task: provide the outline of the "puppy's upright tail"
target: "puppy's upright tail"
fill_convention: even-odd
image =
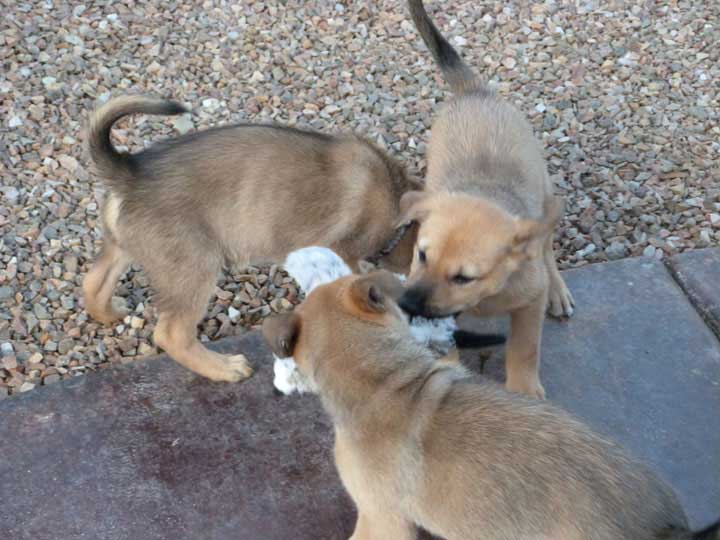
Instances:
[[[414,23],[423,40],[440,68],[451,89],[457,94],[464,94],[487,90],[486,86],[462,60],[458,53],[442,35],[429,17],[424,7],[422,0],[408,0],[409,9]]]
[[[178,115],[188,111],[184,106],[174,101],[138,96],[123,96],[111,100],[100,107],[92,115],[89,122],[87,140],[87,148],[91,158],[100,173],[106,178],[109,183],[120,180],[127,180],[133,177],[133,168],[130,154],[118,152],[113,145],[110,138],[111,129],[114,123],[124,116],[135,114],[164,115]]]

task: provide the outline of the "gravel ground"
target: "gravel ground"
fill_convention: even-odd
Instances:
[[[87,318],[80,293],[81,280],[102,242],[97,211],[103,187],[91,173],[81,147],[86,113],[109,96],[131,92],[160,94],[188,103],[193,114],[175,119],[135,118],[119,125],[116,142],[134,151],[152,141],[207,126],[246,120],[279,122],[326,130],[356,130],[372,138],[405,161],[413,173],[422,175],[432,114],[447,95],[427,52],[410,24],[403,1],[349,2],[304,1],[170,2],[22,2],[0,0],[3,16],[0,26],[0,171],[2,198],[0,217],[0,397],[156,352],[150,339],[155,319],[148,281],[138,266],[131,269],[117,290],[134,312],[116,327],[104,327]],[[475,0],[428,4],[439,24],[468,61],[494,83],[498,90],[527,114],[547,149],[550,172],[569,206],[556,243],[562,268],[636,255],[661,258],[688,249],[720,244],[720,175],[718,109],[720,6],[717,2],[494,2]],[[241,332],[271,311],[287,309],[300,295],[294,283],[275,267],[232,270],[223,277],[200,330],[205,341]]]

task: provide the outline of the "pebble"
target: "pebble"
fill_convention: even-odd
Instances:
[[[648,257],[654,257],[656,252],[656,248],[654,246],[650,245],[643,250],[643,256]]]
[[[15,370],[18,366],[17,358],[14,356],[6,356],[0,359],[0,364],[4,369],[9,370]]]
[[[133,316],[130,320],[130,327],[134,329],[141,329],[145,326],[145,321],[141,317]]]
[[[36,317],[41,320],[49,319],[50,318],[49,314],[47,310],[43,305],[39,303],[35,303],[33,306],[33,311]]]
[[[27,381],[21,384],[18,391],[22,393],[29,391],[35,388],[35,384]]]
[[[52,384],[61,380],[61,376],[58,374],[52,374],[45,376],[43,379],[43,384],[47,385]]]
[[[75,343],[73,339],[67,338],[69,339],[64,339],[60,341],[57,347],[57,351],[59,354],[64,355],[71,351],[75,347]]]
[[[625,257],[627,251],[626,247],[623,243],[619,242],[613,242],[604,250],[609,260],[616,260]]]

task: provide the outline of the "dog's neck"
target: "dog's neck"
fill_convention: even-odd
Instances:
[[[333,420],[336,427],[360,436],[369,436],[373,433],[409,425],[420,408],[426,409],[435,407],[449,389],[453,382],[467,376],[463,368],[436,360],[430,350],[412,340],[411,336],[402,333],[388,332],[372,343],[350,343],[346,350],[335,352],[333,359],[326,357],[317,364],[314,376],[324,407]]]

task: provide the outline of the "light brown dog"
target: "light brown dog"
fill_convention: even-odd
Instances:
[[[475,383],[460,365],[434,359],[433,353],[413,340],[404,314],[393,300],[399,286],[387,272],[347,277],[315,289],[294,312],[266,319],[262,331],[276,356],[293,356],[302,374],[311,380],[335,426],[335,461],[343,483],[357,505],[358,519],[352,540],[414,540],[417,525],[447,540],[649,540],[691,538],[684,514],[672,491],[645,467],[627,457],[618,446],[592,433],[586,426],[553,406],[509,392],[492,382]]]
[[[479,81],[429,19],[421,1],[410,0],[409,5],[416,26],[456,95],[434,119],[428,153],[428,169],[425,192],[408,193],[403,199],[404,221],[414,220],[420,223],[416,252],[408,282],[411,286],[400,304],[412,315],[441,316],[466,311],[481,315],[511,314],[511,334],[507,349],[507,389],[542,398],[545,393],[539,379],[539,351],[542,325],[546,308],[555,316],[571,316],[573,309],[573,299],[557,269],[552,246],[552,233],[562,214],[564,204],[555,197],[538,142],[534,138],[531,127],[518,112]]]
[[[113,123],[129,114],[180,114],[186,110],[176,102],[140,97],[121,97],[103,105],[91,118],[88,137],[89,153],[110,188],[102,212],[104,250],[84,281],[85,305],[91,316],[107,324],[125,315],[111,305],[115,284],[131,261],[141,263],[157,293],[159,319],[154,335],[155,342],[180,364],[201,375],[218,381],[238,381],[253,372],[243,354],[229,357],[210,351],[198,342],[196,325],[203,315],[223,263],[282,261],[289,251],[310,245],[325,246],[335,251],[354,269],[361,259],[377,252],[392,238],[402,194],[418,186],[407,178],[401,166],[371,144],[355,136],[331,136],[278,126],[236,125],[202,131],[161,143],[136,154],[120,154],[109,140]],[[388,267],[407,267],[409,260],[394,261],[392,254],[383,261]]]

